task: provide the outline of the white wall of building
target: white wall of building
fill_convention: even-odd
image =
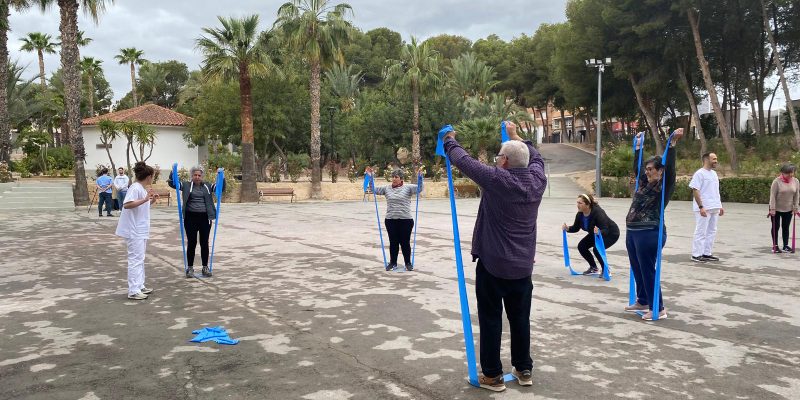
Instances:
[[[152,154],[146,162],[151,166],[157,164],[162,171],[169,171],[173,163],[177,162],[179,166],[188,168],[199,163],[200,159],[199,155],[202,149],[201,147],[189,147],[182,134],[187,131],[185,127],[177,127],[155,126],[156,132],[156,140]],[[97,125],[83,126],[83,133],[86,152],[86,171],[88,176],[94,176],[96,164],[110,165],[105,148],[97,146],[102,144],[100,140],[100,131]],[[127,170],[126,155],[126,140],[118,137],[112,144],[110,152],[116,166],[124,166]],[[136,162],[131,154],[131,167]],[[149,149],[145,149],[146,157]]]

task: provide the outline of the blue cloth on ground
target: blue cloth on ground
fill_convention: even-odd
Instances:
[[[213,341],[219,344],[230,345],[234,345],[238,344],[239,340],[230,338],[226,330],[221,326],[217,326],[215,327],[205,327],[201,329],[192,331],[192,333],[196,335],[190,342],[194,342],[201,343],[209,341]]]

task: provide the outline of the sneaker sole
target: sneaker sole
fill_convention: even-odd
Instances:
[[[708,261],[704,259],[696,259],[692,258],[693,263],[694,262],[701,263],[705,263]]]
[[[664,314],[663,316],[659,316],[658,320],[663,320],[668,319],[668,314]],[[653,319],[651,318],[648,319],[642,318],[643,320],[648,321],[653,321]]]
[[[138,297],[128,296],[128,299],[133,300],[146,300],[148,298],[145,294],[145,297]]]
[[[523,381],[523,378],[514,371],[512,371],[512,375],[516,378],[517,381],[520,386],[532,386],[533,384],[532,379],[527,381]]]
[[[505,385],[501,386],[494,386],[482,384],[480,384],[480,387],[491,391],[497,392],[501,392],[506,390],[506,386]]]

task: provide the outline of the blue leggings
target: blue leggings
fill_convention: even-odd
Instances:
[[[637,301],[639,304],[652,306],[654,298],[656,264],[658,244],[658,228],[643,230],[632,230],[628,229],[626,235],[626,246],[630,262],[636,283]],[[663,310],[664,303],[659,289],[659,311]],[[662,249],[667,239],[666,228],[664,231]]]

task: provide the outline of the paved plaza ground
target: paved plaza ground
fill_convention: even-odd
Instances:
[[[496,394],[468,386],[448,206],[444,198],[421,202],[415,272],[389,273],[383,271],[373,204],[357,202],[318,202],[224,205],[216,248],[214,278],[184,280],[175,208],[154,208],[146,262],[147,284],[156,290],[147,301],[127,301],[125,247],[113,234],[118,218],[100,218],[86,211],[0,210],[3,222],[0,251],[0,399],[470,399],[800,399],[800,309],[796,304],[800,280],[800,255],[770,255],[765,206],[729,204],[721,221],[716,251],[722,262],[702,265],[690,262],[689,249],[694,222],[689,203],[674,201],[668,208],[668,233],[662,282],[669,318],[651,324],[621,310],[627,303],[629,277],[623,239],[609,250],[613,281],[569,276],[562,260],[560,224],[574,218],[574,196],[545,197],[540,212],[532,322],[534,386],[523,388],[512,382],[505,393]],[[473,326],[479,335],[473,289],[474,269],[468,254],[478,199],[464,199],[458,203]],[[192,329],[223,324],[240,343],[234,346],[189,343]],[[622,223],[630,200],[602,200],[612,218]],[[502,358],[510,371],[507,333]],[[573,246],[573,266],[585,267]]]

